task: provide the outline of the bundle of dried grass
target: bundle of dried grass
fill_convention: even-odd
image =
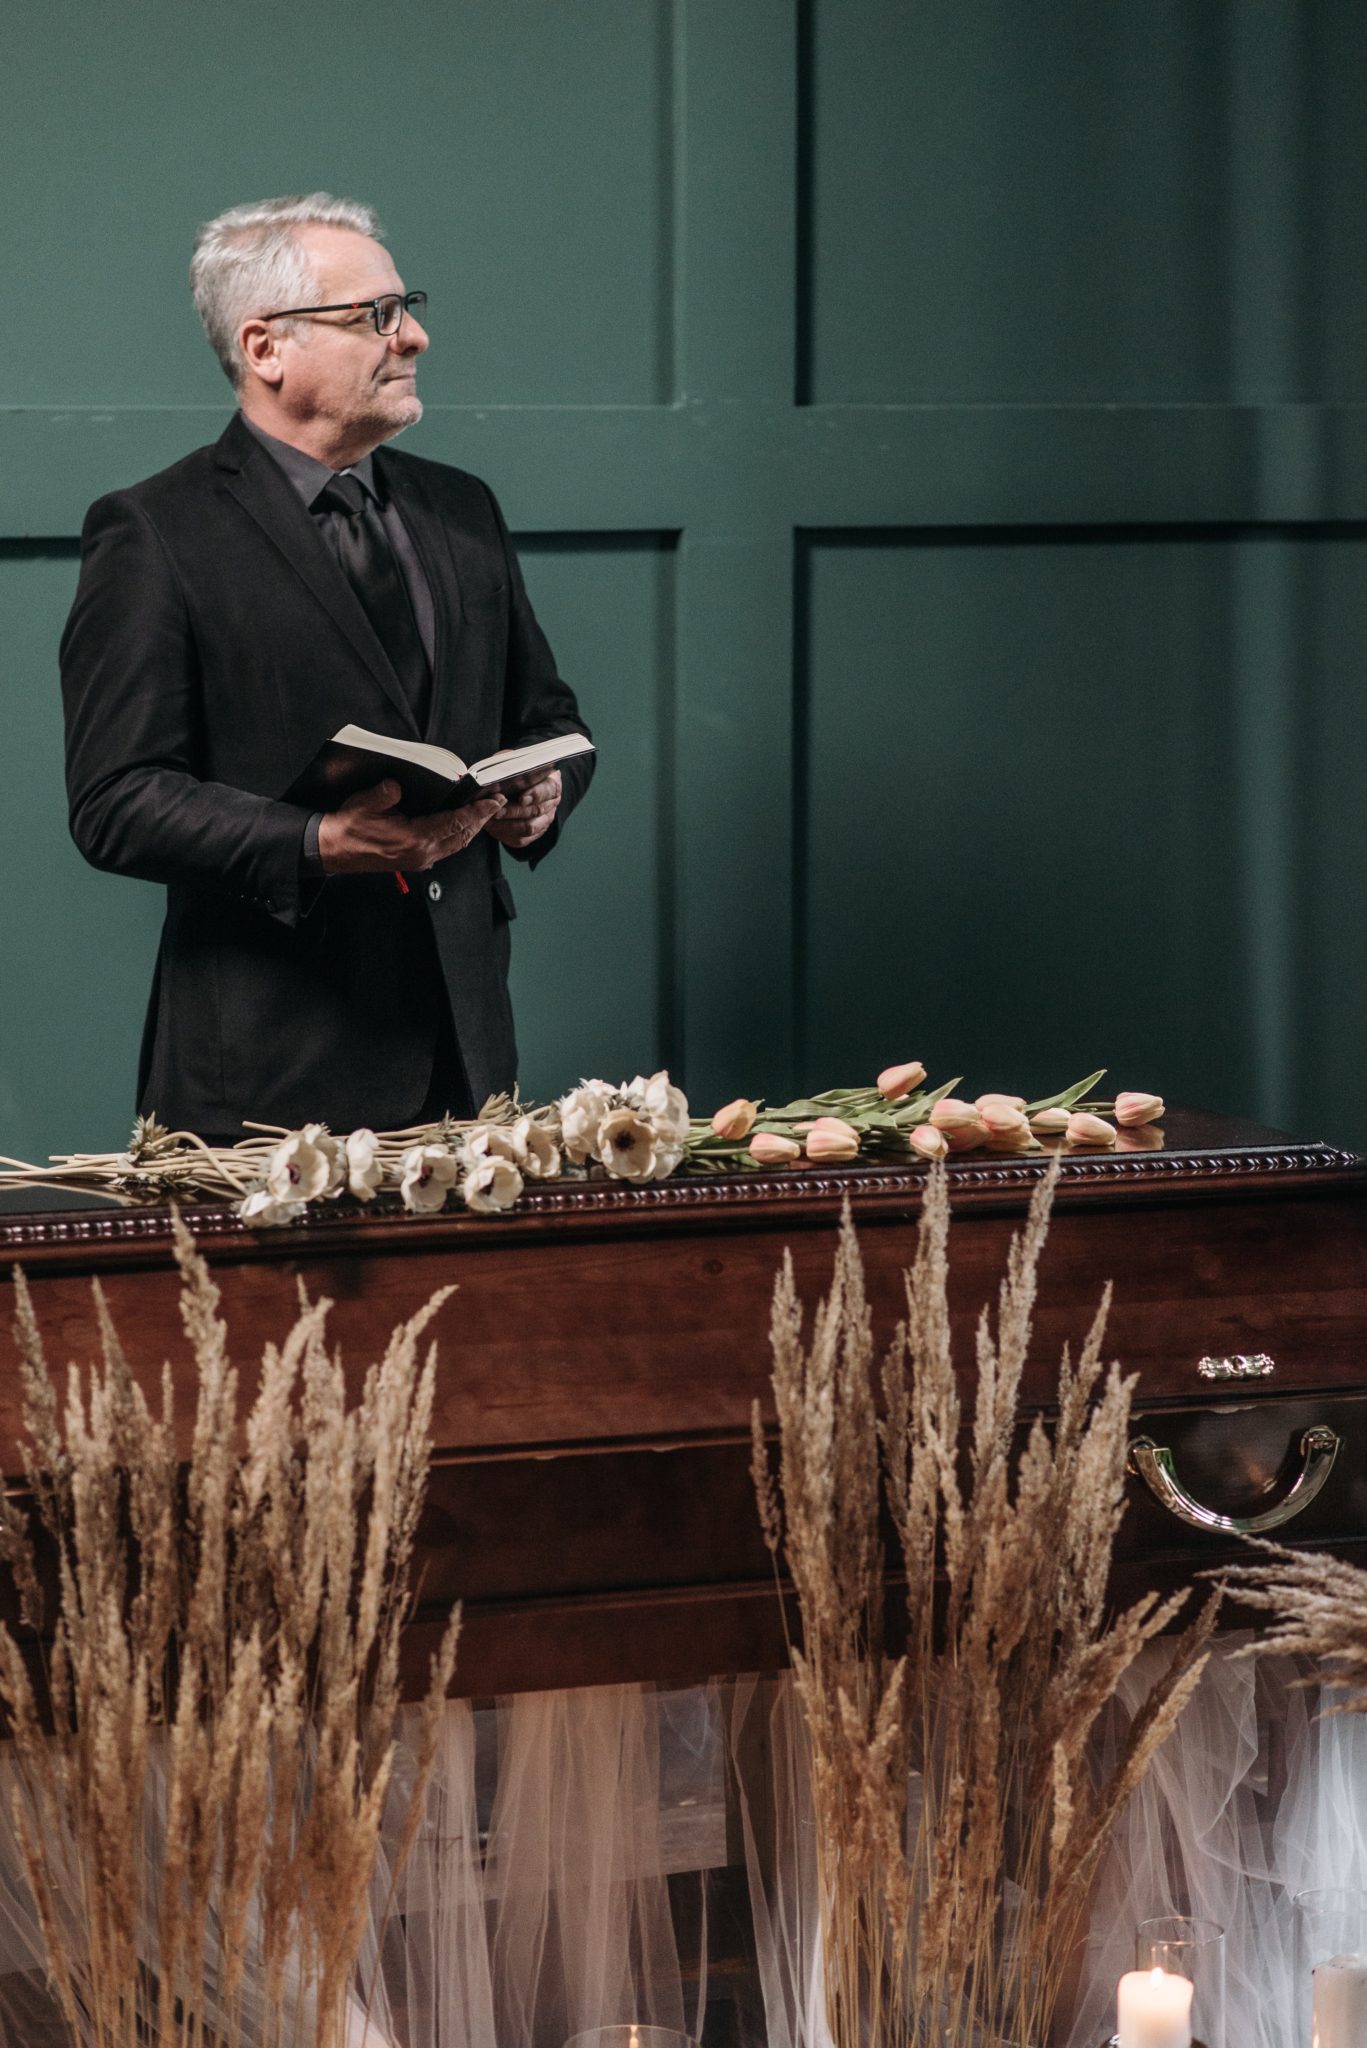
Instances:
[[[155,1413],[133,1378],[97,1284],[102,1360],[84,1379],[73,1365],[62,1410],[22,1274],[16,1274],[30,1513],[5,1502],[0,1543],[21,1597],[21,1636],[0,1627],[0,1690],[11,1726],[15,1821],[45,1943],[50,1977],[73,2042],[108,2048],[341,2048],[393,1759],[400,1631],[408,1609],[411,1548],[426,1481],[435,1356],[418,1343],[443,1294],[395,1331],[382,1361],[369,1370],[359,1408],[348,1410],[340,1360],[325,1350],[326,1301],[307,1302],[281,1348],[268,1347],[244,1434],[217,1287],[176,1217],[182,1318],[198,1370],[198,1400],[189,1468],[178,1463],[169,1365]],[[456,1614],[430,1673],[411,1814],[415,1825],[455,1654]]]
[[[1108,1294],[1075,1364],[1063,1353],[1055,1425],[1036,1420],[1016,1457],[1021,1382],[1056,1170],[1041,1182],[1001,1285],[995,1323],[985,1307],[977,1329],[977,1391],[966,1458],[947,1303],[949,1205],[944,1169],[936,1167],[927,1186],[906,1311],[882,1366],[883,1418],[876,1412],[874,1346],[857,1239],[847,1207],[831,1291],[806,1344],[789,1261],[776,1288],[771,1334],[781,1462],[775,1487],[757,1405],[753,1464],[766,1542],[786,1555],[801,1614],[802,1646],[791,1658],[810,1740],[828,2023],[836,2048],[1045,2043],[1107,1832],[1200,1678],[1217,1599],[1175,1643],[1165,1674],[1143,1703],[1115,1771],[1098,1783],[1087,1766],[1087,1738],[1141,1648],[1172,1621],[1185,1600],[1148,1596],[1108,1624],[1105,1591],[1123,1494],[1132,1381],[1101,1365]],[[890,1509],[906,1577],[907,1644],[895,1661],[884,1651],[885,1573],[879,1529],[881,1491]]]
[[[1248,1606],[1272,1615],[1272,1624],[1246,1654],[1295,1656],[1315,1660],[1314,1682],[1333,1695],[1326,1712],[1367,1712],[1367,1571],[1331,1556],[1299,1553],[1263,1540],[1251,1539],[1249,1546],[1267,1554],[1268,1563],[1234,1567],[1223,1574],[1229,1591]]]

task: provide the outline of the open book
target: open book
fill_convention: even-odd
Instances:
[[[546,771],[563,762],[596,751],[585,735],[572,732],[501,751],[469,765],[449,750],[432,744],[388,737],[348,723],[324,744],[284,796],[286,801],[332,811],[351,796],[386,779],[397,781],[402,791],[400,808],[406,815],[417,816],[464,806],[516,779]]]

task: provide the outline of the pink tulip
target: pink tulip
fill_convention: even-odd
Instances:
[[[815,1124],[805,1140],[808,1159],[829,1161],[854,1159],[859,1153],[859,1135],[851,1126],[836,1118],[821,1118]]]
[[[911,1061],[884,1069],[877,1077],[877,1086],[882,1096],[889,1101],[894,1101],[906,1096],[926,1079],[926,1068],[921,1061]]]
[[[990,1150],[1000,1153],[1022,1153],[1039,1149],[1039,1141],[1030,1130],[1028,1123],[1023,1118],[1018,1126],[993,1130],[989,1128],[987,1143]]]
[[[945,1097],[934,1104],[930,1111],[929,1119],[932,1126],[951,1134],[957,1129],[976,1130],[980,1136],[986,1131],[976,1105],[951,1097]]]
[[[767,1165],[777,1165],[788,1164],[802,1156],[802,1147],[795,1141],[775,1133],[759,1132],[752,1138],[748,1149],[750,1154],[757,1162]]]
[[[1066,1132],[1068,1143],[1091,1146],[1109,1146],[1115,1143],[1117,1135],[1115,1127],[1100,1117],[1088,1112],[1075,1111],[1069,1116]]]
[[[1116,1095],[1114,1116],[1120,1126],[1133,1127],[1153,1122],[1162,1117],[1166,1108],[1163,1099],[1159,1096],[1147,1093],[1128,1091]]]
[[[757,1102],[744,1098],[738,1098],[717,1111],[711,1119],[712,1129],[718,1137],[729,1140],[739,1140],[748,1135],[756,1119],[759,1106]]]
[[[944,1159],[950,1148],[949,1141],[944,1133],[929,1123],[914,1127],[908,1134],[909,1144],[914,1152],[930,1160]]]
[[[975,1106],[991,1138],[1019,1137],[1022,1133],[1029,1136],[1029,1126],[1022,1107],[1002,1096],[983,1096]]]
[[[1051,1107],[1036,1112],[1030,1119],[1030,1127],[1038,1135],[1042,1136],[1059,1134],[1066,1131],[1071,1113],[1068,1109],[1060,1107]]]
[[[982,1114],[988,1106],[1001,1105],[1020,1110],[1024,1110],[1026,1098],[1020,1096],[991,1091],[979,1096],[974,1104]]]
[[[946,1130],[944,1134],[951,1154],[956,1154],[979,1148],[988,1141],[987,1127],[978,1119],[971,1125],[962,1125]]]

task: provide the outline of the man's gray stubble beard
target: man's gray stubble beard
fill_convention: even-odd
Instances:
[[[407,402],[410,412],[394,430],[395,435],[401,433],[410,427],[419,423],[423,415],[423,401],[414,393]]]

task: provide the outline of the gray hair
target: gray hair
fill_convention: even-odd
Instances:
[[[240,388],[247,368],[237,339],[242,322],[276,307],[305,304],[318,288],[313,264],[295,237],[294,228],[308,224],[339,226],[381,241],[384,233],[373,208],[317,191],[309,195],[278,198],[232,207],[199,228],[189,272],[195,304],[213,349],[234,388]]]

